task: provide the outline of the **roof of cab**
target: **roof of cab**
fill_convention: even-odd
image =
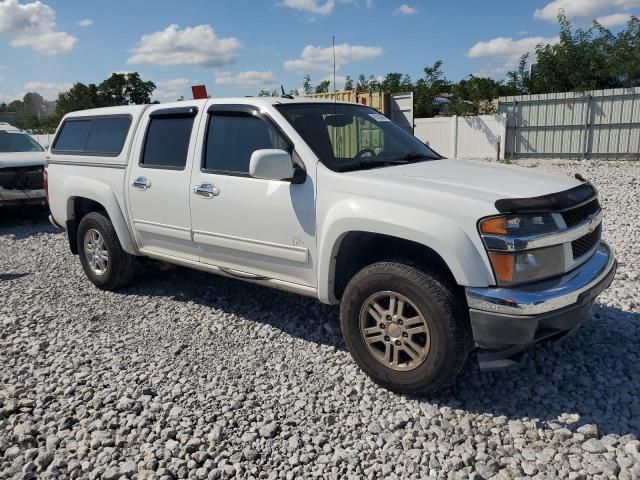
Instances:
[[[136,116],[140,115],[143,111],[152,106],[161,106],[164,108],[169,108],[193,105],[202,105],[211,99],[204,99],[202,100],[187,100],[158,104],[130,105],[100,108],[78,111],[67,114],[67,117],[84,117],[97,116],[120,115],[130,114]],[[232,97],[228,98],[217,98],[213,99],[216,104],[225,104],[250,105],[259,107],[286,104],[307,103],[350,104],[352,103],[346,102],[304,97],[299,97],[292,99],[277,97]]]

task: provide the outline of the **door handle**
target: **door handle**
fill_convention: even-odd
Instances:
[[[219,195],[220,193],[220,189],[214,185],[209,183],[205,183],[200,185],[196,185],[193,189],[194,193],[205,198],[209,199]]]
[[[151,183],[147,178],[143,177],[139,177],[132,181],[132,186],[138,189],[142,190],[146,190],[150,188],[151,187]]]

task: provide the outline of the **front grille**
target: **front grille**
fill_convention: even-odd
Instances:
[[[595,247],[599,241],[601,236],[601,223],[591,232],[578,239],[573,241],[571,244],[573,255],[574,260],[578,259],[587,253]]]
[[[43,188],[43,167],[21,167],[1,169],[0,172],[0,187],[9,190],[35,190]]]
[[[587,203],[578,207],[562,212],[561,214],[568,228],[570,228],[581,223],[600,210],[601,209],[597,198]]]

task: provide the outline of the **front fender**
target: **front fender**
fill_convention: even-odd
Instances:
[[[484,249],[476,232],[477,242],[459,224],[444,216],[409,206],[393,205],[391,209],[388,203],[374,199],[363,201],[346,200],[333,205],[326,215],[319,231],[318,292],[319,299],[326,303],[336,303],[334,288],[335,261],[342,240],[348,232],[360,231],[387,235],[408,240],[427,246],[439,254],[448,266],[458,284],[462,286],[487,286],[493,284],[493,274]]]
[[[80,197],[95,201],[103,206],[107,213],[114,227],[123,250],[134,255],[138,253],[134,242],[121,208],[114,191],[106,184],[94,179],[74,175],[70,175],[65,178],[63,185],[63,191],[65,192],[67,200],[66,207],[66,217],[65,221],[74,218],[74,203],[75,199]]]

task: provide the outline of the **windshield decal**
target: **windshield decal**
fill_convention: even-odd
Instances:
[[[378,122],[390,122],[390,119],[389,119],[383,115],[378,113],[372,113],[368,115]]]

